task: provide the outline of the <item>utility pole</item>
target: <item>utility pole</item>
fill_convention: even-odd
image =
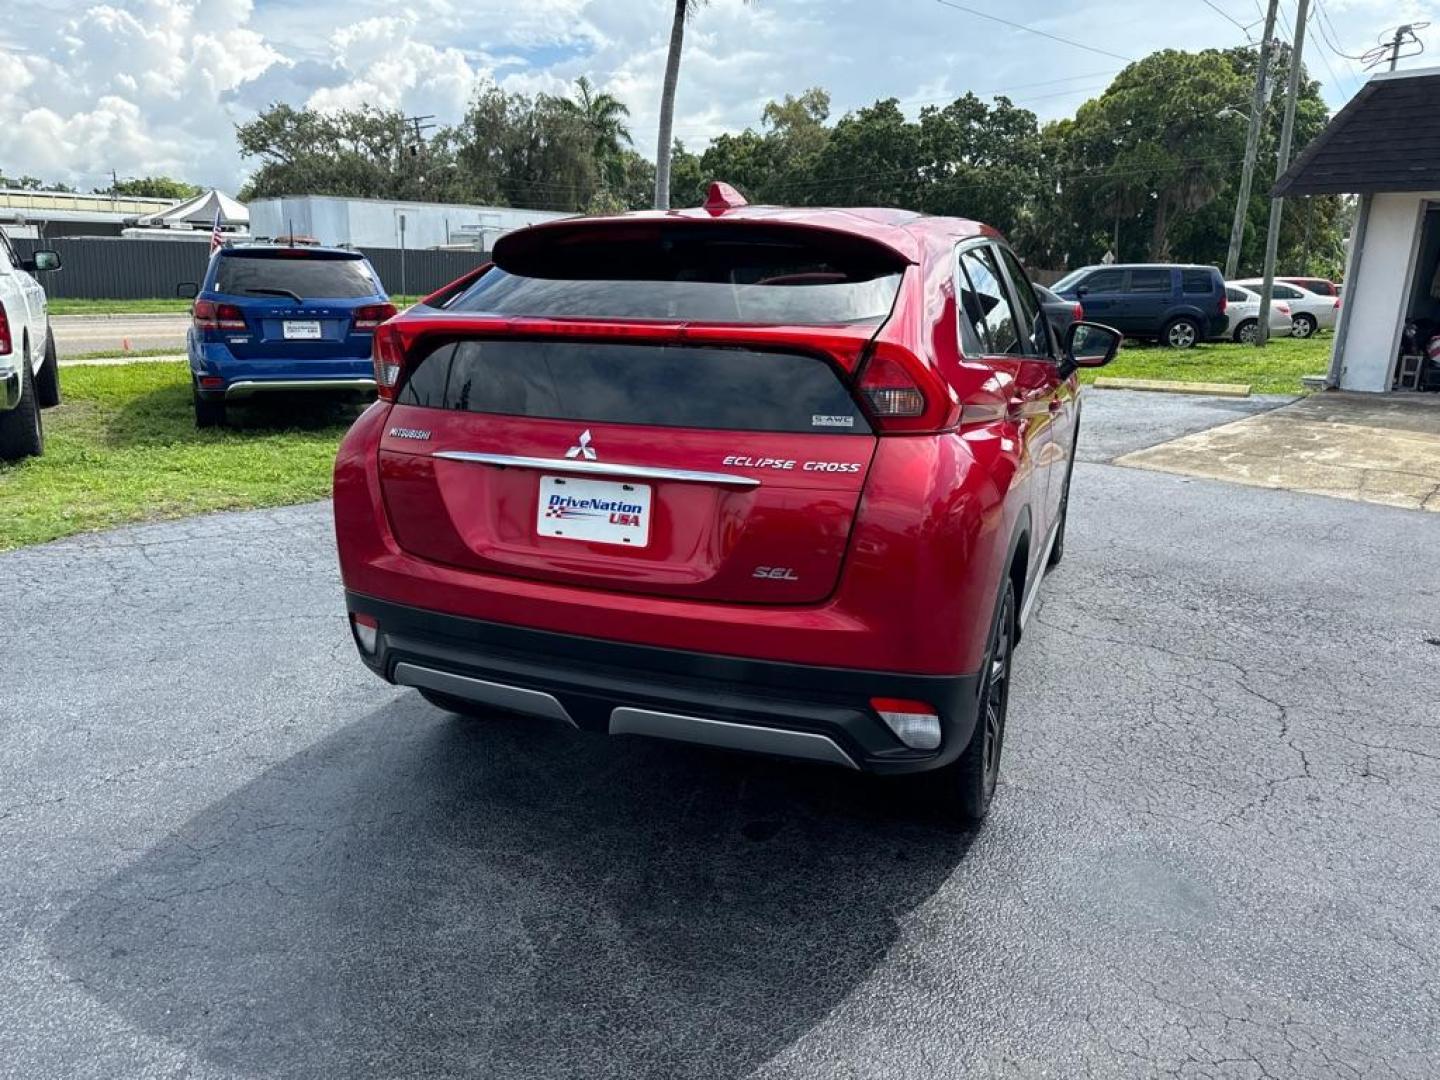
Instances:
[[[1302,61],[1309,0],[1298,0],[1284,117],[1277,156],[1276,179],[1277,183],[1288,167],[1302,70]],[[1283,207],[1283,198],[1272,194],[1263,273],[1264,278],[1258,323],[1254,340],[1257,347],[1264,347],[1268,340],[1270,309]]]
[[[1241,178],[1225,266],[1225,280],[1236,278],[1251,193],[1253,176],[1266,106],[1269,94],[1270,58],[1279,0],[1269,0],[1260,47]]]

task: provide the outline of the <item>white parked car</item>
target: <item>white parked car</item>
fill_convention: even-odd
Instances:
[[[1228,325],[1227,334],[1235,342],[1248,344],[1254,342],[1260,308],[1261,298],[1258,292],[1234,283],[1226,283]],[[1269,331],[1270,337],[1289,336],[1292,332],[1292,314],[1289,305],[1279,300],[1272,302],[1270,312]]]
[[[45,292],[32,275],[37,272],[59,269],[60,260],[56,251],[38,250],[31,259],[22,260],[5,234],[0,229],[0,461],[38,455],[44,450],[41,410],[59,404],[60,392],[56,356],[48,318]]]
[[[1282,302],[1290,306],[1292,317],[1292,333],[1295,338],[1308,338],[1323,328],[1333,330],[1336,324],[1339,306],[1339,297],[1316,294],[1293,284],[1277,280],[1272,287],[1272,303]],[[1263,286],[1263,279],[1241,279],[1232,283],[1258,293]]]

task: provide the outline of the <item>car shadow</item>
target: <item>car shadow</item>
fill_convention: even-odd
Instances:
[[[895,802],[896,788],[837,770],[773,762],[633,739],[584,735],[517,717],[459,720],[405,694],[221,798],[74,904],[48,937],[51,953],[67,976],[137,1028],[221,1067],[274,1078],[443,1075],[697,1078],[743,1076],[811,1029],[869,975],[897,939],[897,920],[931,896],[964,857],[970,837],[937,828]]]
[[[224,438],[226,432],[243,434],[297,432],[316,433],[333,431],[337,440],[373,399],[315,394],[266,394],[229,407],[224,428],[196,429],[189,386],[167,386],[131,397],[105,421],[105,443],[115,447],[186,443],[205,443]]]

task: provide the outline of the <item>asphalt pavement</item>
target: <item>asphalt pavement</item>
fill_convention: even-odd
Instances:
[[[1051,576],[1019,650],[1000,790],[989,822],[974,836],[933,827],[909,805],[901,788],[833,771],[576,732],[524,718],[459,721],[372,677],[352,655],[325,505],[220,515],[83,537],[0,556],[6,615],[0,629],[0,1073],[3,1077],[494,1077],[498,1078],[1433,1077],[1440,1054],[1440,828],[1440,595],[1431,515],[1116,467],[1112,456],[1234,415],[1238,405],[1109,391],[1089,393],[1064,563]]]
[[[62,360],[77,355],[104,352],[117,353],[167,348],[183,354],[190,319],[183,315],[87,316],[51,316],[51,324],[58,355]]]

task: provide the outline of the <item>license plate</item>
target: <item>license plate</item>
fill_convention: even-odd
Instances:
[[[283,323],[283,338],[288,339],[314,340],[322,338],[322,330],[321,323],[316,320],[308,320],[302,321],[288,320]]]
[[[650,529],[652,488],[648,485],[543,475],[539,479],[539,495],[537,515],[537,533],[544,536],[636,547],[647,546]]]

